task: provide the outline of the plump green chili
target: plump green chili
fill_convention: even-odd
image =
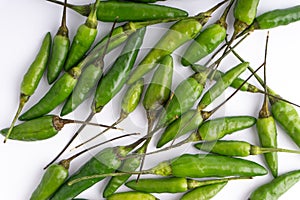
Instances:
[[[112,195],[107,197],[107,200],[138,200],[158,200],[157,198],[150,194],[140,192],[130,191],[129,192],[125,192],[113,194]]]
[[[204,186],[196,188],[193,190],[189,192],[188,192],[182,196],[180,200],[208,200],[214,197],[227,183],[228,182],[221,182],[223,183],[218,183]]]
[[[208,152],[229,156],[234,156],[245,157],[251,155],[256,155],[268,153],[273,152],[278,152],[295,153],[299,154],[299,151],[285,149],[277,148],[266,148],[253,145],[247,142],[241,141],[231,141],[233,140],[227,141],[223,140],[219,140],[217,141],[212,141],[202,142],[194,145],[197,149]]]
[[[62,20],[61,25],[58,30],[58,31],[53,40],[53,45],[52,52],[50,56],[48,67],[47,76],[48,83],[51,84],[56,80],[63,68],[69,50],[70,42],[68,35],[68,29],[66,25],[66,6],[64,6]],[[67,0],[64,1],[65,5]]]
[[[118,15],[118,22],[131,21],[146,21],[153,20],[170,18],[179,17],[185,17],[189,15],[186,11],[175,8],[159,5],[140,3],[139,4],[132,2],[121,2],[105,1],[100,4],[97,11],[97,19],[103,21],[113,22]],[[93,4],[81,5],[77,5],[67,4],[67,7],[75,11],[84,16],[88,16],[91,11]],[[63,5],[61,2],[54,0],[46,0],[51,2]]]
[[[268,29],[273,28],[284,25],[288,25],[289,24],[300,20],[300,6],[298,5],[296,6],[295,6],[283,9],[278,9],[267,12],[257,17],[249,29],[251,30],[258,29]]]
[[[243,83],[245,84],[240,88],[240,91],[245,91],[255,93],[262,93],[262,91],[254,85],[251,84],[247,82],[248,83],[245,83],[244,82],[244,80],[240,78],[236,78],[232,83],[230,86],[236,89],[240,87]],[[196,72],[200,72],[205,70],[207,68],[201,65],[191,65],[192,69]],[[213,79],[217,81],[221,77],[225,74],[217,69],[215,72],[215,76],[214,74]]]
[[[38,186],[32,194],[30,200],[46,200],[50,198],[50,197],[66,179],[68,176],[68,169],[64,166],[60,164],[54,164],[49,167],[44,174]]]
[[[176,193],[185,192],[187,191],[195,188],[218,183],[222,183],[227,182],[230,180],[236,180],[241,178],[234,178],[236,177],[230,178],[215,179],[205,180],[199,180],[201,181],[186,178],[170,177],[167,178],[155,178],[141,179],[137,182],[136,180],[132,180],[126,183],[125,185],[130,188],[137,191],[149,193]]]
[[[30,66],[28,70],[24,76],[22,81],[21,84],[20,95],[19,106],[6,136],[4,140],[5,143],[10,134],[13,129],[14,125],[25,105],[30,97],[35,91],[44,73],[50,53],[51,41],[51,34],[48,32],[45,36],[43,40],[42,45],[34,61]]]
[[[115,127],[108,126],[106,125],[86,122],[75,120],[67,119],[63,119],[55,115],[47,115],[31,120],[27,121],[14,127],[9,137],[9,139],[25,141],[34,141],[47,139],[54,136],[55,135],[64,127],[64,125],[71,123],[75,123],[91,125],[105,127],[107,127],[115,129]],[[4,129],[0,131],[2,135],[7,135],[8,129]]]
[[[239,33],[240,32],[244,30],[247,26],[251,25],[254,20],[256,16],[259,0],[237,0],[234,8],[234,12],[235,22],[234,21],[235,32]]]
[[[121,157],[126,156],[129,152],[143,141],[143,139],[126,146],[110,147],[102,150],[93,157],[82,166],[74,175],[70,176],[66,182],[57,190],[51,198],[51,200],[71,199],[75,197],[83,191],[90,187],[96,183],[104,179],[104,177],[100,178],[96,178],[91,180],[87,180],[71,186],[67,184],[70,181],[82,177],[91,175],[97,173],[110,173],[119,168],[121,164]]]
[[[270,182],[259,187],[254,191],[252,193],[249,199],[250,200],[276,200],[287,191],[295,184],[300,180],[300,170],[295,170],[297,171],[292,171],[285,174],[281,175],[274,179]]]
[[[223,93],[225,89],[229,87],[232,83],[240,74],[246,70],[249,65],[249,63],[248,62],[244,62],[231,69],[224,74],[209,90],[210,91],[206,92],[198,104],[198,109],[201,110],[209,105],[214,100]]]
[[[80,26],[79,27],[72,42],[72,43],[66,62],[64,67],[66,71],[70,69],[79,63],[79,62],[90,48],[92,45],[97,35],[98,30],[97,29],[98,22],[97,19],[97,10],[100,4],[100,0],[96,0],[96,2],[93,6],[91,11],[85,23]]]

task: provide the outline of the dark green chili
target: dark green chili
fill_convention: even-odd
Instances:
[[[98,22],[97,19],[97,10],[100,4],[100,0],[96,0],[96,2],[93,6],[91,11],[85,23],[80,26],[79,27],[75,36],[72,42],[72,43],[66,62],[64,67],[66,71],[77,65],[82,58],[92,45],[97,35],[98,30],[97,29]]]
[[[145,170],[141,172],[128,172],[120,173],[96,174],[75,179],[67,183],[70,185],[74,185],[79,184],[85,181],[92,180],[98,178],[102,178],[108,176],[118,176],[130,173],[131,174],[151,174],[163,176],[188,177],[192,178],[215,177],[238,176],[248,177],[257,176],[261,176],[267,174],[267,170],[260,165],[254,162],[237,158],[208,154],[184,154],[171,160],[165,161],[160,163],[156,166],[148,170]]]
[[[194,145],[197,149],[208,152],[229,156],[234,156],[245,157],[251,155],[256,155],[268,153],[273,152],[277,152],[294,153],[299,154],[300,152],[298,151],[285,149],[277,148],[266,148],[253,145],[247,142],[241,141],[231,141],[219,140],[217,141],[212,141],[202,142]]]
[[[297,171],[292,171],[285,174],[281,175],[274,179],[270,182],[259,187],[254,191],[252,193],[249,199],[250,200],[264,200],[269,199],[276,200],[287,191],[295,184],[300,180],[300,170],[295,170]]]
[[[70,177],[64,183],[54,194],[51,199],[52,200],[72,199],[82,192],[96,183],[104,179],[104,177],[100,178],[96,178],[89,180],[83,181],[77,184],[71,186],[67,184],[68,182],[78,178],[95,174],[102,173],[104,174],[113,172],[120,167],[121,163],[121,157],[125,156],[133,149],[141,143],[144,139],[143,138],[131,144],[126,146],[122,146],[110,147],[102,150],[93,157],[82,166],[75,174]]]
[[[23,78],[21,85],[19,105],[18,109],[13,120],[6,136],[4,140],[4,144],[6,141],[8,137],[9,139],[10,134],[13,129],[14,125],[20,114],[24,106],[27,102],[30,97],[35,91],[41,79],[46,68],[47,62],[49,57],[51,44],[51,36],[49,32],[48,32],[44,38],[42,44],[42,45],[34,61],[31,65],[26,73]]]
[[[135,69],[132,73],[130,77],[127,82],[128,84],[132,84],[154,68],[157,62],[165,56],[170,54],[179,47],[196,36],[202,28],[202,27],[208,20],[211,14],[226,1],[223,1],[215,6],[211,9],[205,12],[201,13],[194,17],[186,18],[188,19],[181,20],[172,25],[169,29],[164,35],[156,44],[153,48],[144,58]]]
[[[220,182],[222,183],[217,183],[200,187],[196,188],[193,190],[183,195],[180,200],[208,200],[214,197],[227,183],[228,182]]]
[[[56,80],[63,68],[69,50],[70,42],[68,35],[68,29],[66,25],[66,6],[64,6],[62,19],[61,26],[60,26],[56,35],[53,40],[53,45],[52,52],[50,56],[48,67],[47,76],[48,83],[51,84]],[[67,0],[65,0],[65,5],[67,2]]]
[[[113,194],[112,195],[107,197],[107,200],[138,200],[158,200],[157,198],[150,194],[140,192],[130,191],[129,192],[125,192]]]
[[[185,178],[171,177],[167,177],[169,178],[156,178],[140,179],[138,183],[136,180],[132,180],[126,183],[125,185],[131,189],[142,192],[151,193],[176,193],[185,192],[187,191],[195,188],[218,183],[222,183],[227,182],[230,180],[237,180],[242,178],[235,178],[237,177],[229,178],[215,179],[205,180],[201,180],[201,181]]]
[[[54,136],[55,135],[63,128],[65,124],[74,123],[84,124],[105,127],[110,127],[115,129],[115,127],[107,126],[109,125],[98,124],[68,119],[63,119],[55,115],[47,115],[42,117],[27,121],[14,127],[13,128],[9,137],[8,136],[9,139],[25,141],[31,141],[42,140],[47,139]],[[1,129],[1,134],[6,135],[7,135],[8,131],[8,129],[3,129],[2,131]]]
[[[105,1],[100,4],[98,8],[97,15],[98,20],[104,21],[113,22],[118,15],[118,22],[131,21],[147,21],[151,20],[164,19],[178,17],[188,17],[188,12],[175,8],[159,5],[139,3],[140,4],[129,2],[121,2]],[[90,14],[93,4],[81,5],[77,5],[67,4],[67,7],[72,9],[82,15],[87,16]],[[46,0],[51,2],[63,5],[63,3],[55,0]]]

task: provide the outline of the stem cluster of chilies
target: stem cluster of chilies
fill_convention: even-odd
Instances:
[[[237,54],[234,48],[247,37],[247,33],[257,30],[269,29],[295,22],[300,20],[300,6],[268,11],[256,17],[259,0],[224,0],[206,11],[190,17],[186,11],[176,8],[155,4],[156,0],[112,0],[104,1],[96,0],[93,4],[75,5],[55,0],[46,0],[53,3],[63,5],[63,12],[60,26],[52,41],[50,33],[46,33],[39,51],[35,59],[24,76],[21,85],[19,106],[9,128],[1,130],[1,134],[5,136],[5,140],[35,141],[48,139],[57,134],[66,124],[77,123],[82,125],[63,149],[47,167],[43,177],[31,196],[30,200],[73,200],[82,192],[109,176],[111,177],[103,192],[103,197],[112,200],[154,200],[158,199],[150,193],[184,193],[180,200],[211,199],[231,180],[249,179],[253,177],[266,175],[268,171],[261,165],[254,162],[236,157],[263,154],[267,165],[275,179],[270,182],[257,188],[250,196],[249,200],[277,199],[300,179],[299,169],[279,176],[277,152],[283,152],[300,154],[300,151],[278,148],[276,121],[280,124],[296,144],[300,147],[300,117],[290,102],[282,98],[267,86],[266,75],[268,36],[266,40],[265,61],[255,70]],[[82,154],[103,144],[118,139],[136,134],[123,135],[88,148],[58,163],[54,163],[80,133],[86,125],[102,126],[104,130],[80,144],[76,148],[91,141],[112,129],[119,130],[116,126],[130,115],[141,102],[145,110],[148,122],[148,128],[145,136],[128,145],[109,147],[101,150],[85,163],[73,174],[69,175],[70,162]],[[257,118],[250,116],[226,116],[209,120],[209,118],[239,91],[264,94],[264,100]],[[154,167],[144,171],[143,167],[146,156],[181,146],[188,143],[201,141],[193,146],[209,154],[186,154],[176,155],[171,159],[160,162]],[[95,114],[100,113],[107,104],[123,89],[127,90],[122,97],[120,115],[117,121],[111,125],[107,125],[90,122]],[[154,24],[174,22],[165,33],[134,68],[146,34],[146,27]],[[180,57],[181,64],[192,69],[195,73],[181,81],[172,92],[175,62],[173,52],[189,41],[192,41]],[[67,119],[49,113],[65,101],[60,115],[64,116],[72,112],[90,96],[93,96],[90,114],[86,121]],[[228,135],[249,128],[256,125],[261,147],[244,141],[218,140]],[[36,89],[47,67],[47,83],[53,84],[45,95],[33,106],[19,117],[24,106]],[[86,17],[85,23],[79,26],[71,43],[67,26],[67,7]],[[241,61],[224,73],[217,70],[223,58],[231,52]],[[104,37],[92,48],[98,32],[98,21],[114,22],[110,33]],[[105,71],[104,56],[122,44],[126,43],[123,49],[111,67]],[[205,110],[230,87],[236,88],[235,92],[223,102],[210,111]],[[148,146],[158,131],[162,131],[157,139],[156,147],[160,148],[169,143],[168,147],[147,153]],[[227,5],[222,14],[215,22],[203,28],[215,11],[223,6]],[[225,40],[229,41],[216,52],[205,65],[196,64],[217,49]],[[253,75],[263,85],[263,90],[247,82]],[[145,84],[146,74],[156,68],[149,85]],[[139,179],[144,174],[167,176],[163,178]],[[227,24],[227,18],[233,6],[234,24]],[[248,68],[252,74],[245,80],[238,78]],[[217,81],[202,95],[208,79]],[[134,191],[115,193],[123,184]],[[263,66],[265,70],[263,81],[256,73]],[[230,26],[234,29],[231,39],[227,40],[227,31]],[[226,46],[222,56],[210,65],[214,58]],[[176,139],[188,134],[186,139],[174,144]],[[245,37],[233,46],[230,45],[241,36]],[[131,175],[138,175],[137,179],[128,181]],[[125,23],[115,28],[117,21]],[[26,122],[15,125],[18,119]],[[197,101],[196,109],[192,109]],[[212,179],[198,179],[212,177]]]

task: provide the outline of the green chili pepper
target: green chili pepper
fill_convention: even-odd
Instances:
[[[98,178],[102,178],[108,176],[120,176],[126,174],[153,174],[163,176],[187,177],[193,178],[214,177],[239,176],[246,177],[261,176],[267,174],[267,170],[260,165],[254,162],[237,158],[208,154],[184,154],[180,156],[168,161],[164,161],[160,163],[156,166],[150,169],[139,172],[110,173],[106,174],[100,174],[95,173],[94,175],[77,178],[76,180],[74,179],[67,184],[74,185],[79,184],[85,181],[92,180]]]
[[[97,173],[110,173],[119,168],[121,164],[121,157],[125,156],[134,148],[141,143],[145,139],[141,139],[127,146],[123,146],[111,147],[102,150],[93,157],[82,166],[75,174],[68,178],[68,179],[54,194],[51,199],[52,200],[72,199],[82,192],[96,183],[104,179],[104,177],[100,178],[96,178],[91,180],[84,181],[74,185],[70,186],[68,184],[69,181],[82,177],[91,175]]]
[[[198,104],[198,109],[201,110],[206,107],[214,100],[220,95],[224,92],[225,89],[229,87],[232,83],[240,74],[246,70],[249,65],[249,63],[248,62],[244,62],[240,64],[226,72],[209,90],[210,91],[206,92]]]
[[[219,141],[202,142],[194,145],[197,149],[208,152],[229,156],[236,156],[245,157],[251,155],[256,155],[268,153],[273,152],[277,152],[294,153],[299,154],[300,152],[298,151],[285,149],[277,148],[266,148],[253,145],[247,142],[241,141],[231,141],[217,140]]]
[[[198,61],[200,60],[209,54],[219,46],[224,40],[226,36],[227,25],[226,20],[227,15],[231,7],[234,2],[235,1],[231,0],[230,4],[227,6],[219,20],[215,23],[209,26],[198,35],[187,49],[182,57],[181,62],[183,66],[187,66],[193,64]]]
[[[70,42],[68,35],[68,29],[66,25],[66,6],[64,6],[62,19],[61,26],[60,26],[56,35],[54,38],[53,43],[52,53],[49,60],[47,76],[48,83],[51,84],[56,80],[63,68],[69,50]],[[67,1],[68,0],[65,0],[65,5]]]
[[[121,54],[110,69],[106,74],[101,80],[97,88],[94,100],[95,101],[94,110],[100,110],[120,91],[124,85],[134,64],[140,48],[143,42],[143,40],[145,33],[146,29],[145,27],[140,29],[129,38]]]
[[[69,70],[70,69],[79,63],[79,62],[90,48],[92,45],[96,37],[98,31],[97,28],[98,23],[97,18],[97,10],[100,4],[100,0],[96,0],[96,2],[92,8],[92,9],[85,23],[86,24],[83,24],[79,27],[75,36],[72,43],[69,54],[68,55],[65,66],[65,70]]]
[[[35,59],[24,76],[21,84],[20,99],[19,106],[17,111],[14,117],[10,127],[6,136],[4,140],[5,143],[7,139],[8,137],[9,139],[10,134],[13,129],[14,125],[20,114],[24,106],[27,102],[30,97],[35,91],[41,79],[46,68],[47,62],[49,57],[51,44],[51,36],[49,32],[48,32],[44,38],[42,44],[42,45]]]
[[[215,6],[211,9],[205,12],[201,13],[194,17],[186,18],[188,19],[181,20],[172,25],[169,29],[164,35],[156,44],[152,50],[148,53],[135,69],[132,73],[130,77],[127,82],[128,84],[132,84],[155,67],[157,62],[165,56],[170,54],[179,47],[196,36],[202,28],[202,27],[208,20],[211,14],[220,6],[225,2],[223,1]]]
[[[245,83],[244,82],[244,80],[240,78],[236,78],[232,83],[230,86],[237,89],[238,88],[243,84],[243,83],[245,84],[238,90],[243,91],[245,91],[255,93],[260,93],[264,92],[260,90],[260,89],[253,85],[249,83]],[[192,65],[192,69],[196,72],[200,72],[205,70],[207,68],[201,65]],[[214,74],[213,79],[217,81],[221,77],[225,74],[217,69],[215,72],[215,76]]]
[[[60,185],[62,185],[68,176],[68,168],[60,164],[56,164],[52,165],[47,169],[38,186],[33,193],[30,199],[31,200],[46,200],[57,190]]]
[[[230,178],[214,179],[198,181],[196,180],[185,178],[171,177],[169,178],[156,178],[140,179],[138,183],[136,180],[132,180],[126,183],[125,185],[131,189],[142,192],[151,193],[176,193],[185,192],[192,189],[199,187],[202,187],[208,185],[227,182],[230,180],[237,180],[241,178],[234,178],[236,177]]]
[[[235,23],[234,21],[235,32],[239,33],[240,32],[242,31],[250,25],[251,25],[254,20],[256,16],[258,3],[259,3],[259,0],[237,0],[235,6],[234,11]]]
[[[300,170],[295,170],[297,171],[292,171],[285,174],[281,175],[274,179],[270,182],[259,187],[254,191],[252,193],[249,199],[252,200],[276,200],[288,190],[295,184],[300,180]]]
[[[193,190],[185,194],[181,197],[181,200],[208,200],[214,197],[227,183],[228,182],[224,182],[222,183],[218,183],[209,185],[196,188]]]
[[[153,196],[153,195],[145,193],[139,192],[131,191],[129,192],[125,192],[113,194],[111,196],[107,197],[107,200],[121,200],[119,199],[126,200],[159,200]]]
[[[103,192],[103,197],[105,197],[105,198],[111,195],[122,185],[130,178],[131,174],[124,174],[126,175],[111,177]],[[117,170],[117,172],[121,172],[132,171],[136,170],[139,166],[141,162],[141,159],[138,157],[133,157],[124,160],[121,167]],[[145,153],[146,143],[144,143],[139,149],[134,152],[134,154],[138,154],[137,155]]]
[[[66,124],[73,123],[85,124],[104,127],[110,127],[115,129],[115,127],[107,126],[107,125],[91,123],[75,120],[67,119],[63,119],[55,115],[47,115],[42,117],[27,121],[14,127],[9,137],[9,139],[25,141],[32,141],[48,139],[48,138],[52,137],[58,133]],[[2,131],[1,129],[1,134],[6,135],[7,135],[8,131],[8,129],[3,129]]]
[[[267,12],[257,17],[249,29],[251,30],[258,29],[268,29],[273,28],[284,25],[288,25],[289,24],[300,20],[300,7],[298,4],[297,6],[291,7],[284,9],[278,9]]]
[[[182,122],[179,120],[174,121],[173,123],[169,125],[160,138],[157,145],[158,148],[162,146],[172,140],[190,131],[198,128],[197,132],[193,133],[190,137],[183,141],[185,143],[193,141],[193,142],[201,140],[209,141],[213,141],[222,138],[226,135],[231,134],[234,132],[248,128],[254,125],[256,121],[254,117],[247,116],[225,117],[207,121],[202,124],[203,120],[202,115],[195,111],[189,111],[181,117]],[[187,120],[196,120],[191,122]],[[187,127],[185,125],[189,122]]]
[[[145,3],[153,3],[159,1],[166,1],[164,0],[125,0],[129,2],[131,1],[136,2],[142,3],[140,2]],[[109,0],[112,1],[125,1],[123,0]]]
[[[118,22],[131,21],[147,21],[151,20],[164,19],[178,17],[184,17],[189,16],[187,12],[179,9],[160,5],[149,4],[139,3],[140,4],[129,2],[119,2],[105,1],[100,4],[98,8],[97,15],[97,19],[103,21],[113,22],[118,15]],[[67,4],[67,7],[77,12],[82,15],[87,16],[90,14],[93,4],[81,5],[77,5]],[[54,3],[63,5],[63,3],[55,0],[46,0]]]

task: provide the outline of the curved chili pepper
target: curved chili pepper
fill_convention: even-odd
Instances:
[[[96,0],[96,2],[93,7],[85,23],[81,25],[78,29],[76,34],[72,42],[68,56],[64,67],[66,71],[78,64],[88,50],[89,50],[93,43],[97,35],[98,30],[97,29],[98,22],[97,19],[97,10],[100,4],[100,0]]]
[[[300,170],[295,170],[297,171],[292,171],[285,174],[281,175],[274,179],[270,182],[259,187],[254,191],[252,193],[249,199],[250,200],[262,200],[269,199],[276,200],[287,191],[295,184],[300,180]]]
[[[125,192],[112,194],[112,195],[107,197],[107,200],[121,200],[119,199],[126,200],[158,200],[157,198],[150,194],[140,192],[130,191],[129,192]]]
[[[212,198],[219,192],[220,192],[227,183],[228,182],[224,182],[222,183],[218,183],[205,186],[196,188],[193,190],[188,192],[182,196],[180,200],[208,200]]]
[[[102,21],[113,22],[118,15],[118,22],[131,21],[147,21],[151,20],[164,19],[178,17],[188,17],[188,13],[185,11],[180,9],[159,5],[140,3],[139,4],[130,2],[121,2],[105,1],[100,4],[97,11],[97,19]],[[87,16],[89,15],[94,4],[81,5],[77,5],[67,4],[67,7],[77,12],[82,15]],[[63,5],[63,3],[55,0],[47,0],[47,1]]]
[[[64,6],[62,19],[61,26],[60,26],[56,35],[53,40],[53,46],[51,55],[49,61],[47,75],[47,79],[49,84],[51,84],[56,80],[63,68],[69,50],[70,42],[68,35],[68,29],[66,25],[66,6]],[[67,0],[64,1],[65,5]]]
[[[42,45],[34,61],[30,66],[28,70],[24,76],[22,81],[21,84],[19,106],[11,124],[7,134],[4,140],[5,143],[8,137],[9,139],[10,134],[13,129],[14,125],[25,105],[30,97],[35,91],[44,73],[50,53],[51,41],[51,34],[48,32],[45,36],[43,40]]]

